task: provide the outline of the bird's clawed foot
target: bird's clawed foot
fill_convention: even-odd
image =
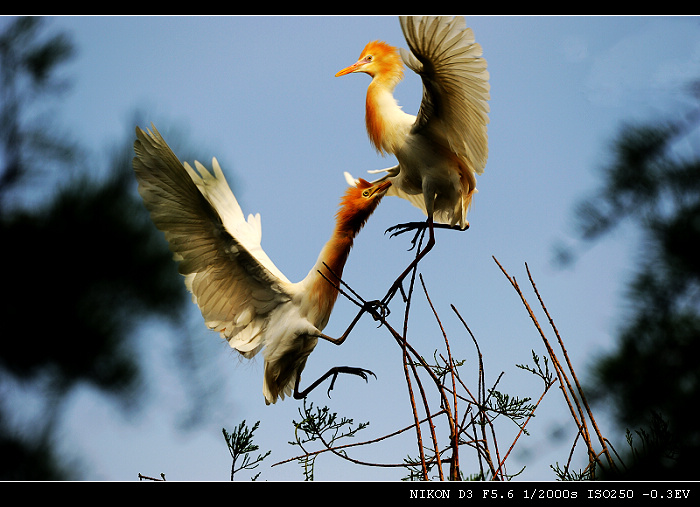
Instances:
[[[334,386],[336,380],[339,374],[343,373],[356,375],[362,378],[367,382],[370,374],[376,378],[376,375],[372,371],[358,367],[340,366],[332,369],[329,373],[333,375],[330,385],[327,392],[328,397],[330,398],[330,393]]]
[[[384,301],[374,300],[372,301],[365,301],[362,306],[363,310],[371,315],[375,321],[381,321],[388,317],[390,313],[388,306]]]
[[[426,229],[430,228],[430,221],[428,220],[423,222],[410,222],[393,226],[385,230],[385,234],[391,232],[390,237],[394,237],[407,232],[415,230],[416,232],[411,242],[412,245],[409,251],[415,247],[420,236]],[[440,223],[435,223],[431,226],[434,228],[446,229],[460,231],[464,231],[470,228],[467,222],[464,228],[460,228],[459,226]]]
[[[337,366],[327,371],[324,375],[319,378],[303,391],[298,391],[301,378],[300,372],[298,372],[294,388],[293,397],[296,399],[304,399],[312,391],[330,376],[333,376],[327,392],[329,399],[330,397],[330,392],[334,387],[335,381],[340,373],[345,373],[359,376],[368,382],[368,375],[376,376],[372,371],[357,367],[341,366]]]
[[[390,237],[394,237],[405,233],[410,231],[415,230],[416,232],[411,242],[412,245],[409,251],[413,249],[416,245],[419,237],[425,230],[429,225],[427,221],[423,222],[411,222],[400,224],[395,225],[385,230],[385,234],[391,232]]]

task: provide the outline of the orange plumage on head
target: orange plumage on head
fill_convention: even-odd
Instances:
[[[341,198],[338,213],[345,212],[346,215],[350,215],[357,212],[357,208],[362,204],[362,192],[372,186],[367,180],[360,178],[356,182],[356,186],[349,186],[344,194]]]
[[[340,205],[336,215],[338,226],[344,228],[349,232],[356,233],[363,227],[369,217],[379,204],[380,199],[369,199],[362,195],[364,191],[373,185],[361,177],[357,182],[356,186],[349,186],[340,201]]]
[[[396,47],[390,45],[385,42],[376,40],[369,42],[363,50],[360,56],[360,60],[371,54],[377,70],[372,74],[372,78],[376,75],[391,76],[399,80],[403,77],[403,64]]]
[[[349,186],[340,201],[340,205],[336,215],[336,227],[331,241],[323,250],[325,268],[324,274],[328,279],[336,281],[342,276],[343,269],[355,237],[378,205],[382,196],[375,196],[364,195],[362,194],[373,185],[360,177],[355,186]],[[338,292],[334,285],[326,282],[314,286],[314,293],[319,305],[332,306],[337,296]]]

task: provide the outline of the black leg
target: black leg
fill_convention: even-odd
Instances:
[[[411,263],[395,281],[381,302],[385,307],[389,303],[396,293],[402,286],[402,282],[421,260],[433,247],[435,243],[434,234],[434,227],[432,218],[429,217],[423,227],[423,231],[426,227],[428,228],[429,236],[426,246],[419,252]]]
[[[382,306],[386,306],[400,288],[403,292],[402,287],[402,283],[405,278],[415,267],[426,254],[431,250],[435,243],[434,234],[434,229],[439,228],[461,231],[469,229],[469,224],[463,230],[460,227],[441,223],[435,224],[430,216],[425,222],[410,222],[402,224],[398,224],[387,229],[385,233],[393,231],[390,238],[416,229],[416,233],[411,241],[412,245],[409,251],[415,248],[419,237],[424,233],[426,228],[429,230],[429,237],[428,242],[425,247],[397,279],[381,302]]]

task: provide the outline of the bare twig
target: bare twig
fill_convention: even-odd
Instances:
[[[143,475],[140,472],[138,475],[139,480],[146,480],[160,482],[166,481],[165,474],[163,473],[160,474],[161,479]]]
[[[337,445],[319,435],[323,449],[312,451],[302,448],[304,455],[278,462],[273,466],[330,452],[343,459],[359,465],[382,467],[415,467],[421,478],[427,480],[430,468],[437,465],[439,480],[445,480],[442,465],[449,462],[450,468],[448,478],[453,481],[461,479],[459,446],[465,445],[475,449],[481,477],[486,479],[488,473],[493,480],[507,480],[506,463],[544,397],[557,380],[572,417],[579,429],[572,453],[579,438],[586,444],[591,468],[604,454],[612,466],[612,458],[597,426],[574,371],[560,335],[540,295],[528,266],[526,265],[529,280],[556,336],[563,353],[568,373],[558,358],[515,278],[511,277],[494,256],[495,262],[519,295],[544,344],[556,375],[556,379],[550,374],[545,360],[545,371],[541,369],[534,353],[537,368],[521,367],[545,379],[545,388],[533,406],[529,397],[519,401],[495,390],[504,372],[500,374],[491,388],[487,389],[482,354],[475,336],[454,305],[450,305],[471,338],[476,350],[478,364],[477,388],[475,393],[461,380],[458,368],[462,363],[455,362],[450,341],[421,274],[417,273],[418,261],[392,284],[392,295],[400,289],[405,306],[400,333],[388,322],[389,312],[387,305],[391,298],[385,298],[386,303],[368,302],[338,277],[336,281],[326,278],[339,292],[360,308],[348,331],[340,338],[344,339],[364,312],[368,312],[394,339],[401,351],[406,387],[414,423],[384,436],[351,444]],[[429,365],[421,354],[409,343],[408,332],[416,275],[443,338],[446,354],[435,352],[435,366]],[[409,431],[415,430],[419,456],[414,460],[405,460],[401,463],[372,463],[348,456],[346,451],[353,448],[373,444]],[[494,421],[503,414],[518,425],[518,431],[502,457]],[[436,420],[444,415],[449,428],[449,442],[444,447],[439,444]],[[430,397],[424,374],[428,376],[437,393],[440,408],[433,413]],[[599,454],[593,449],[587,419],[591,421],[603,451]],[[426,447],[423,440],[429,434],[432,445]],[[442,457],[446,451],[451,451],[451,457]],[[424,433],[424,423],[429,433]],[[420,242],[416,251],[420,253]]]
[[[530,283],[551,326],[554,331],[565,358],[566,363],[577,389],[573,388],[568,376],[551,346],[532,309],[515,279],[508,274],[503,267],[494,256],[494,260],[519,295],[529,315],[540,335],[547,350],[560,382],[560,389],[566,401],[572,416],[579,430],[577,437],[580,436],[585,444],[589,458],[589,468],[593,477],[594,473],[592,465],[599,462],[599,454],[594,450],[590,436],[586,419],[586,414],[593,426],[599,441],[604,449],[601,453],[605,455],[609,465],[614,469],[616,466],[608,450],[606,441],[601,434],[574,370],[560,335],[540,295],[526,262],[525,265]],[[585,407],[585,413],[579,402],[580,398]]]
[[[450,423],[450,446],[452,450],[452,457],[450,471],[450,480],[459,480],[459,462],[458,429],[456,421],[458,416],[456,389],[455,368],[451,353],[448,339],[443,326],[430,298],[422,276],[421,274],[419,277],[427,300],[440,329],[444,340],[448,356],[447,364],[452,385],[453,401],[453,412],[446,414]]]
[[[614,469],[617,469],[607,448],[606,442],[601,433],[598,427],[587,400],[570,360],[562,339],[541,297],[534,281],[532,278],[527,262],[525,265],[531,284],[544,312],[545,313],[556,336],[563,353],[565,359],[575,383],[579,395],[584,405],[587,414],[593,426],[609,465]]]

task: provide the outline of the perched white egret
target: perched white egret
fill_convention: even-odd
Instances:
[[[374,147],[382,154],[394,154],[398,165],[377,171],[387,173],[378,181],[392,181],[392,186],[386,194],[405,198],[428,216],[425,222],[398,225],[399,233],[411,229],[429,227],[429,241],[415,262],[434,246],[433,228],[435,223],[464,230],[469,227],[467,216],[476,188],[476,175],[483,173],[488,157],[487,130],[490,94],[489,75],[481,46],[475,42],[473,33],[462,17],[400,17],[400,24],[410,51],[393,47],[384,42],[374,41],[367,44],[356,63],[338,72],[336,76],[359,72],[369,74],[372,79],[367,90],[365,115],[367,132]],[[394,89],[403,78],[403,63],[422,77],[423,97],[417,116],[404,112],[393,96]],[[357,181],[346,173],[350,185]]]

